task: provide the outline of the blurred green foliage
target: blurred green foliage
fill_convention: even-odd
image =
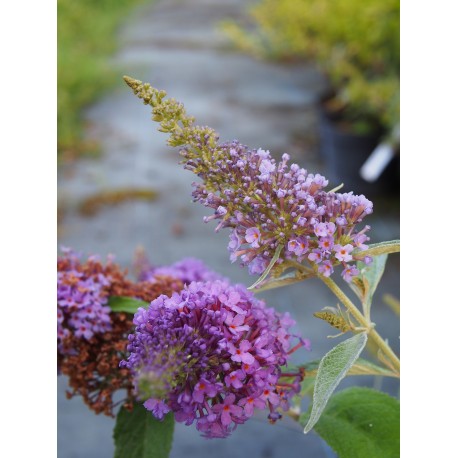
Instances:
[[[58,153],[66,152],[73,156],[96,152],[96,145],[82,141],[83,126],[81,114],[83,109],[93,102],[107,90],[117,83],[122,84],[122,79],[115,71],[109,57],[117,47],[116,29],[129,11],[144,0],[58,0],[58,117],[57,121],[58,135]]]
[[[388,131],[399,123],[400,19],[400,0],[262,0],[249,11],[255,23],[255,28],[243,28],[233,22],[225,22],[222,27],[239,48],[254,55],[280,60],[315,59],[328,77],[335,94],[332,102],[334,109],[342,112],[346,120],[356,126],[360,125],[362,130],[379,125]]]

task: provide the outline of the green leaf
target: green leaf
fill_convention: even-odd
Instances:
[[[313,396],[312,407],[310,416],[304,429],[304,434],[310,431],[318,420],[333,392],[348,371],[358,358],[364,347],[367,341],[367,337],[366,333],[360,333],[340,343],[326,354],[320,362],[317,373]]]
[[[372,263],[368,266],[362,262],[358,262],[358,268],[363,276],[368,280],[370,288],[369,291],[370,301],[379,283],[385,269],[386,262],[388,258],[388,254],[383,254],[374,257]]]
[[[347,373],[347,376],[354,375],[368,375],[381,376],[394,377],[398,378],[398,374],[396,374],[387,369],[362,358],[358,358],[354,364],[351,367]],[[315,360],[309,362],[305,364],[301,364],[299,367],[305,370],[305,376],[304,381],[308,380],[309,377],[313,377],[316,375],[319,365],[319,360]]]
[[[298,367],[305,370],[305,377],[301,383],[301,391],[292,398],[293,405],[300,406],[304,397],[312,397],[313,395],[314,387],[316,379],[316,375],[320,360],[315,360],[299,366]],[[362,358],[358,358],[355,363],[351,366],[346,375],[349,376],[358,376],[362,375],[365,376],[388,377],[399,378],[399,375],[387,369]],[[305,418],[309,418],[307,414]]]
[[[341,184],[337,186],[329,191],[328,190],[329,195],[330,193],[334,193],[338,191],[339,190],[344,187],[344,183],[341,183]]]
[[[362,304],[364,301],[365,293],[366,291],[369,287],[366,280],[360,275],[353,277],[352,281],[349,284],[350,287],[354,292]]]
[[[313,394],[314,387],[315,383],[315,376],[309,376],[304,379],[301,383],[300,399],[306,396],[312,396]]]
[[[115,452],[114,458],[168,458],[172,444],[174,425],[173,413],[168,413],[162,421],[155,419],[152,414],[140,404],[135,404],[132,413],[123,408],[119,412],[114,430]]]
[[[333,396],[314,429],[334,450],[340,458],[395,458],[400,456],[400,405],[398,400],[384,393],[367,388],[353,387],[337,393]]]
[[[257,293],[276,288],[282,287],[288,285],[293,284],[304,281],[306,279],[316,277],[316,273],[312,270],[306,269],[304,265],[304,269],[301,271],[296,270],[292,272],[289,272],[278,277],[271,277],[260,285],[256,286],[256,288],[252,292]]]
[[[358,261],[357,266],[360,272],[359,276],[365,285],[362,301],[363,307],[364,315],[370,322],[370,309],[373,296],[377,288],[384,271],[388,256],[387,254],[383,254],[374,257],[372,262],[368,267],[365,263]]]
[[[272,259],[267,267],[259,279],[249,287],[246,289],[251,290],[252,290],[266,278],[269,273],[272,269],[274,265],[279,258],[281,252],[284,246],[284,245],[280,244],[277,248]]]
[[[147,308],[149,305],[149,303],[129,297],[119,296],[111,296],[108,300],[108,305],[113,312],[123,312],[135,314],[139,308]]]
[[[285,274],[278,278],[271,278],[265,282],[260,286],[256,287],[256,289],[252,292],[257,293],[262,292],[267,290],[276,288],[304,281],[304,277],[298,276],[296,272],[290,272]]]
[[[400,240],[393,240],[391,241],[387,241],[369,245],[367,250],[360,251],[354,254],[359,258],[362,256],[377,256],[381,254],[387,254],[400,252]]]
[[[390,377],[399,378],[399,375],[385,368],[366,360],[362,358],[358,358],[358,359],[349,370],[347,374],[348,376],[353,375],[366,375],[383,376]]]

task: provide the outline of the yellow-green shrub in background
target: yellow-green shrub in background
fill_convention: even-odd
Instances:
[[[286,60],[302,58],[315,59],[329,78],[331,84],[336,93],[334,103],[344,110],[346,119],[356,125],[369,127],[380,123],[387,130],[398,124],[399,114],[399,24],[399,0],[262,0],[250,10],[256,26],[253,30],[248,30],[233,23],[226,23],[222,26],[238,47],[257,56]]]
[[[110,55],[116,48],[117,43],[116,36],[117,27],[134,5],[144,0],[58,0],[58,104],[57,108],[58,112],[57,126],[58,130],[58,152],[66,151],[74,155],[90,152],[95,147],[82,141],[82,124],[81,113],[83,109],[94,101],[117,81],[121,84],[122,80],[115,73],[112,65],[108,59]]]

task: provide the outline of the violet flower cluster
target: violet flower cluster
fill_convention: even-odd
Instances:
[[[170,265],[162,266],[153,266],[142,252],[137,257],[135,261],[138,271],[137,276],[139,281],[155,281],[159,277],[165,276],[178,279],[186,285],[194,281],[198,282],[207,281],[224,280],[224,277],[207,267],[203,261],[199,259],[190,257],[185,258]]]
[[[279,408],[288,410],[290,398],[300,390],[301,373],[282,373],[281,367],[286,364],[289,354],[308,343],[301,338],[293,349],[289,329],[295,322],[287,314],[281,315],[258,300],[240,284],[232,286],[222,281],[208,282],[192,282],[179,293],[175,293],[170,297],[163,295],[153,301],[148,309],[139,309],[134,318],[135,333],[130,335],[128,349],[130,356],[120,365],[132,369],[138,398],[145,401],[144,405],[156,418],[161,419],[170,411],[174,412],[175,419],[188,425],[196,422],[197,429],[207,438],[227,437],[234,429],[252,416],[255,408],[268,410],[268,417],[273,422],[280,418]]]
[[[251,274],[262,274],[280,246],[277,265],[289,259],[301,263],[306,260],[314,264],[321,275],[330,276],[338,264],[343,266],[342,276],[348,282],[360,272],[351,262],[355,260],[353,253],[355,249],[362,250],[367,249],[366,243],[370,238],[365,234],[370,227],[366,226],[359,230],[355,228],[373,209],[373,203],[361,195],[324,191],[329,182],[322,175],[309,173],[295,164],[288,165],[289,155],[284,154],[280,163],[276,163],[269,152],[261,149],[251,150],[237,142],[233,142],[217,146],[219,159],[210,165],[207,159],[198,156],[193,152],[196,147],[182,149],[181,154],[187,159],[186,168],[193,170],[202,178],[203,183],[194,183],[193,198],[216,212],[211,216],[204,221],[220,220],[216,230],[226,227],[232,228],[228,248],[232,262],[240,257],[243,265],[247,265]],[[196,137],[195,142],[205,143],[205,137],[199,141]],[[367,257],[361,259],[368,263],[372,260]],[[202,144],[200,148],[204,150],[209,148]]]
[[[83,265],[78,255],[68,249],[63,249],[64,256],[58,258],[57,287],[57,328],[58,349],[61,353],[67,351],[63,345],[63,340],[71,335],[88,340],[96,333],[103,333],[111,330],[110,309],[106,304],[108,300],[108,296],[106,288],[110,283],[110,279],[99,270],[98,257],[92,256]]]

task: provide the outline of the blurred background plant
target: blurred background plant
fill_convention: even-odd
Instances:
[[[328,79],[330,96],[326,100],[325,109],[339,119],[341,126],[353,132],[363,134],[378,131],[388,134],[395,130],[399,122],[399,53],[400,0],[262,0],[250,9],[250,16],[254,23],[246,26],[241,26],[232,21],[223,22],[223,28],[237,47],[255,56],[283,61],[310,59],[315,60]]]
[[[98,99],[114,86],[122,84],[118,73],[108,58],[117,49],[117,27],[134,5],[142,3],[142,0],[58,0],[58,116],[57,120],[58,134],[58,152],[60,159],[64,153],[66,158],[97,154],[99,150],[97,144],[84,139],[82,113],[83,109]]]

